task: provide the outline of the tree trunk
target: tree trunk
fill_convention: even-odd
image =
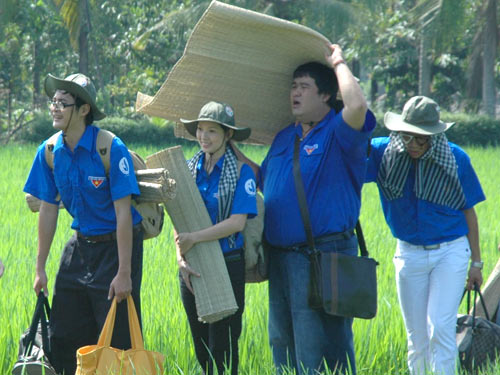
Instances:
[[[88,42],[89,26],[87,21],[88,19],[88,6],[87,1],[80,2],[81,19],[81,23],[78,44],[79,42],[79,72],[88,76]]]
[[[38,109],[41,107],[40,88],[40,70],[41,72],[39,57],[40,45],[40,41],[37,37],[34,42],[33,51],[33,89],[32,104],[34,109]]]
[[[8,97],[7,108],[8,118],[7,127],[8,131],[11,127],[12,115],[12,109],[13,85],[13,81],[10,77],[9,81],[8,90]]]
[[[430,44],[430,40],[428,34],[428,28],[424,28],[420,39],[419,58],[419,80],[418,91],[419,95],[429,96],[430,92],[431,70],[431,65],[428,57]]]
[[[79,37],[79,72],[88,76],[88,34],[85,27],[82,27]]]
[[[496,54],[497,54],[497,32],[498,29],[496,13],[497,15],[497,0],[488,0],[484,13],[486,24],[483,42],[483,75],[482,79],[483,83],[482,95],[483,99],[483,109],[488,116],[495,117],[496,101],[495,78],[494,70]]]

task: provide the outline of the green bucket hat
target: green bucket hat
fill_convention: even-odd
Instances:
[[[220,125],[234,130],[232,139],[236,141],[243,141],[249,137],[251,133],[251,128],[239,128],[235,126],[234,111],[231,106],[219,102],[211,101],[203,106],[200,111],[197,119],[193,120],[179,119],[184,125],[187,131],[194,137],[196,137],[196,132],[197,126],[199,121],[206,121],[218,123]]]
[[[86,76],[80,73],[75,74],[72,74],[63,79],[54,76],[49,73],[47,76],[44,83],[44,88],[47,95],[51,99],[54,95],[56,90],[63,90],[72,94],[81,99],[86,103],[90,105],[94,120],[101,120],[107,116],[99,110],[96,104],[96,90],[91,80]]]
[[[424,135],[432,135],[444,132],[456,123],[446,123],[440,120],[440,110],[438,104],[433,100],[424,96],[415,96],[408,100],[405,105],[401,115],[391,112],[387,112],[384,117],[384,123],[387,129],[397,132],[406,132]]]

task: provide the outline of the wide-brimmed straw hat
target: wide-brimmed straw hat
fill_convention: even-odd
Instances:
[[[405,132],[426,135],[432,135],[444,132],[456,123],[446,123],[440,120],[440,110],[438,104],[433,100],[424,96],[415,96],[408,100],[404,106],[402,114],[387,112],[384,117],[384,123],[387,129],[397,132]]]
[[[290,104],[290,90],[294,71],[299,65],[313,61],[328,64],[324,54],[332,53],[329,49],[330,41],[318,32],[299,24],[216,1],[213,1],[195,27],[188,41],[183,55],[169,73],[167,79],[157,93],[153,96],[137,93],[136,110],[151,116],[156,116],[178,123],[179,118],[195,118],[200,107],[212,100],[230,104],[234,108],[239,126],[251,128],[252,132],[246,142],[270,144],[279,131],[295,121]],[[176,136],[191,137],[182,124],[177,125],[175,131]]]
[[[96,104],[96,90],[94,85],[88,77],[80,73],[72,74],[63,79],[54,76],[50,74],[47,75],[44,84],[45,92],[50,99],[54,96],[56,90],[63,90],[83,100],[85,103],[90,105],[94,120],[101,120],[107,116],[99,110]]]
[[[233,130],[233,134],[232,139],[236,141],[244,141],[251,135],[251,129],[247,128],[239,128],[235,126],[235,122],[234,111],[231,106],[219,102],[211,101],[203,106],[200,111],[197,119],[193,120],[179,119],[184,125],[187,131],[194,137],[196,137],[196,133],[198,122],[205,121],[213,122]]]

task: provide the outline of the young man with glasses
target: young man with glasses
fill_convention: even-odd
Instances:
[[[398,243],[394,260],[398,295],[407,332],[408,346],[408,365],[412,375],[436,374],[445,375],[455,375],[457,354],[455,334],[457,312],[465,284],[469,290],[482,284],[482,266],[479,242],[478,223],[474,206],[485,199],[482,189],[467,154],[455,144],[448,142],[444,132],[454,124],[441,121],[438,104],[425,96],[417,96],[410,99],[405,105],[401,115],[390,112],[386,113],[384,120],[385,125],[391,132],[390,137],[373,139],[366,177],[366,182],[376,182],[379,189],[382,206],[386,220]]]
[[[131,205],[131,195],[139,195],[139,190],[130,153],[118,136],[113,139],[110,152],[110,169],[106,171],[96,148],[96,141],[99,130],[92,123],[105,117],[96,104],[96,91],[90,79],[82,74],[73,74],[62,80],[49,74],[45,80],[45,91],[50,99],[49,106],[54,128],[60,132],[53,144],[47,140],[39,146],[29,175],[23,191],[41,199],[38,226],[38,252],[34,285],[35,292],[48,294],[45,267],[56,229],[60,200],[73,219],[71,226],[75,231],[64,249],[55,283],[50,324],[51,363],[58,373],[74,374],[76,369],[76,350],[81,346],[96,344],[114,295],[120,301],[131,294],[140,317],[140,290],[142,275],[143,234],[140,225],[142,218]],[[111,345],[116,348],[129,349],[130,343],[126,303],[119,303]]]

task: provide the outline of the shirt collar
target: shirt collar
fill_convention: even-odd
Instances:
[[[203,154],[200,158],[196,167],[197,171],[203,171],[203,165],[205,158],[206,154],[204,152]],[[225,155],[224,153],[223,155],[218,161],[214,167],[214,168],[217,167],[218,169],[222,169],[222,168]]]
[[[93,143],[94,143],[94,131],[95,127],[88,125],[87,125],[84,132],[77,145],[77,148],[82,147],[88,151],[91,152]]]
[[[96,127],[89,125],[87,125],[76,147],[76,148],[81,147],[82,147],[88,151],[91,152],[93,143],[94,141],[94,129],[98,129]],[[58,137],[54,146],[54,150],[56,150],[62,147],[65,147],[65,144],[63,140],[62,131],[59,137]]]
[[[336,111],[332,108],[324,117],[320,122],[315,125],[311,132],[312,133],[316,132],[316,130],[325,126],[325,124],[329,123],[330,119],[336,115]],[[302,132],[301,123],[296,121],[295,126],[295,131],[297,135],[301,138],[302,136]]]

